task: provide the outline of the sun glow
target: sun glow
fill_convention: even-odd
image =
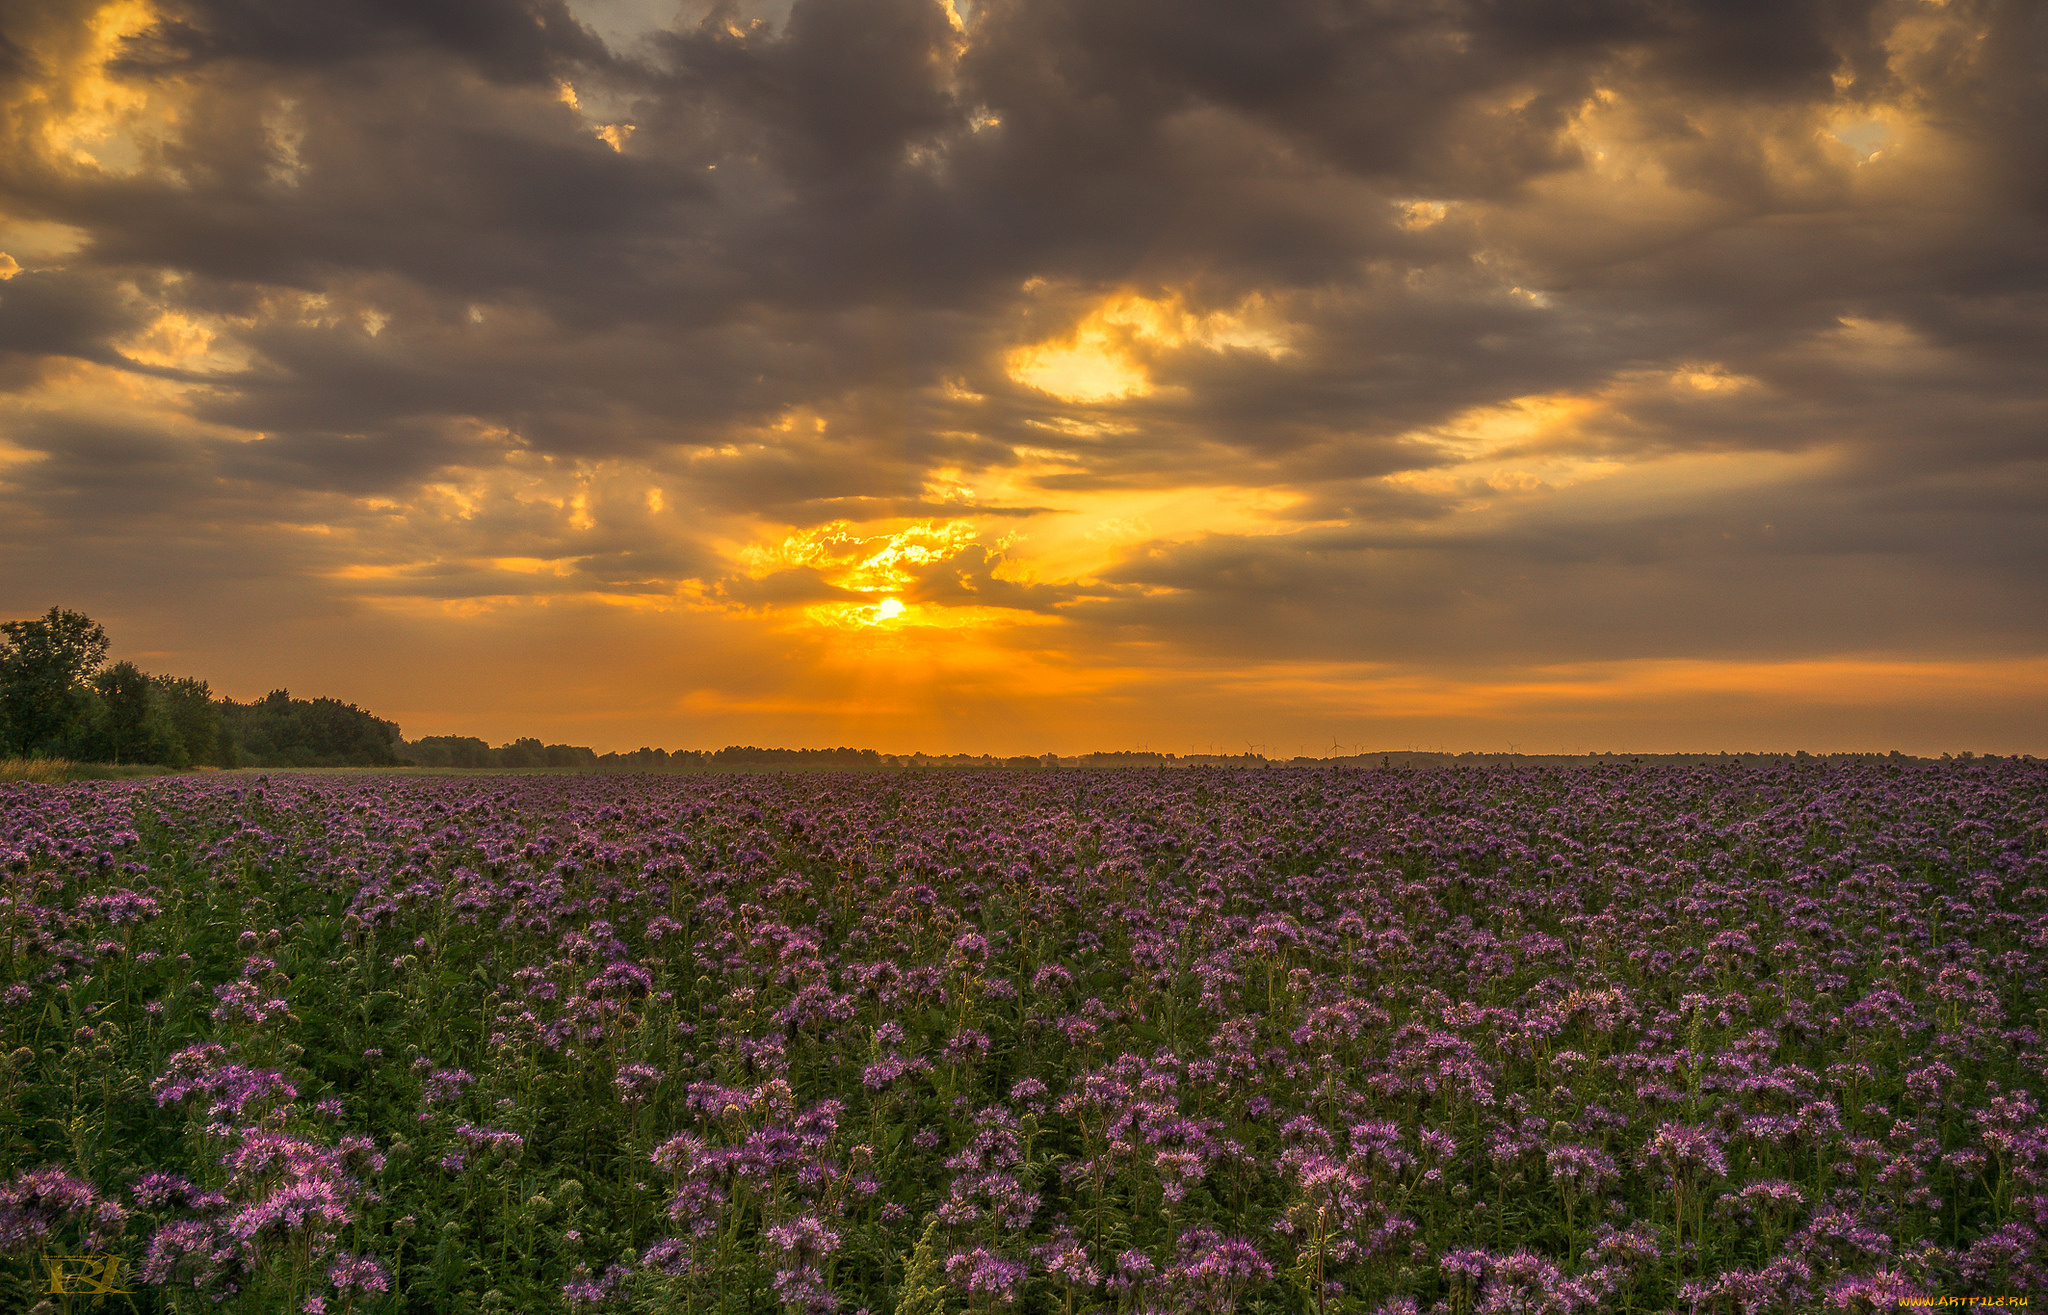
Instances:
[[[1006,371],[1013,380],[1066,401],[1086,404],[1124,400],[1152,393],[1151,361],[1159,352],[1193,348],[1211,352],[1252,351],[1274,359],[1291,351],[1289,340],[1271,302],[1256,293],[1233,310],[1198,314],[1190,310],[1180,292],[1156,299],[1129,292],[1111,296],[1080,320],[1068,335],[1017,348],[1006,356]]]
[[[915,583],[917,569],[936,565],[960,554],[976,542],[980,531],[972,520],[932,520],[912,522],[892,532],[862,534],[849,522],[841,521],[786,536],[778,545],[747,545],[739,555],[750,576],[757,579],[790,568],[811,568],[836,586],[864,593],[888,593]]]

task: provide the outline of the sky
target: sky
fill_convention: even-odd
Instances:
[[[419,735],[524,736],[610,749],[849,744],[897,753],[1826,750],[2048,752],[2048,7],[2018,0],[599,0],[38,0],[0,15],[0,614],[76,608],[107,626],[116,655],[247,700],[276,688],[351,700]]]

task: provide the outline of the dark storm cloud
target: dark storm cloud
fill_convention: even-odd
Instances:
[[[162,147],[163,162],[176,176],[57,188],[67,219],[94,232],[96,258],[113,265],[171,266],[222,281],[318,289],[349,273],[395,275],[430,297],[539,297],[571,322],[632,316],[649,308],[631,293],[651,271],[637,262],[668,253],[664,231],[688,219],[674,208],[704,194],[702,181],[636,156],[621,156],[582,128],[573,111],[537,87],[499,88],[454,76],[438,65],[405,60],[346,79],[315,74],[293,79],[276,70],[207,86],[197,97],[213,131]],[[592,294],[619,299],[618,307],[596,308]]]
[[[214,474],[189,439],[174,437],[150,428],[63,418],[43,418],[9,426],[8,440],[32,458],[8,469],[7,479],[21,489],[23,504],[41,524],[30,533],[46,532],[50,522],[78,521],[99,522],[107,526],[156,519],[169,506],[191,507],[215,500]]]
[[[2041,609],[1994,605],[2035,567],[2048,327],[2048,16],[2021,0],[1572,0],[1280,0],[1001,0],[962,8],[963,30],[932,0],[799,0],[778,23],[723,8],[615,54],[562,3],[179,3],[98,73],[83,65],[85,3],[0,19],[0,83],[9,88],[0,212],[76,228],[83,246],[0,285],[1,387],[32,400],[55,361],[85,361],[135,378],[205,380],[174,407],[208,438],[12,420],[32,462],[0,467],[0,495],[84,534],[111,534],[147,479],[234,534],[331,502],[629,462],[678,509],[791,525],[968,514],[931,488],[936,471],[1021,469],[1023,448],[1064,457],[1026,496],[972,514],[1022,519],[1073,495],[1203,485],[1288,491],[1281,533],[1142,547],[1098,589],[1005,584],[987,545],[917,569],[911,599],[1064,613],[1104,633],[1148,633],[1249,654],[1715,652],[1918,644],[2036,645]],[[487,493],[471,519],[384,528],[394,571],[374,588],[448,598],[697,580],[750,607],[846,599],[845,588],[801,571],[750,582],[655,525],[626,488],[590,502],[595,544],[547,522],[564,503]],[[1705,489],[1633,516],[1565,489],[1541,516],[1461,481],[1387,482],[1459,463],[1431,436],[1524,397],[1585,399],[1590,415],[1496,447],[1497,460],[1813,459],[1760,493]],[[1284,349],[1113,328],[1151,390],[1111,401],[1063,400],[1008,376],[1006,352],[1070,335],[1106,297],[1128,290],[1188,318],[1269,315]],[[178,114],[135,127],[137,168],[93,169],[52,143],[67,102],[21,89],[100,77],[178,101]],[[134,345],[161,311],[207,323],[232,350],[161,367]],[[1670,378],[1710,367],[1743,386],[1696,394]],[[546,577],[473,564],[493,555],[562,562]],[[1836,129],[1885,142],[1866,168]]]
[[[119,294],[108,279],[92,274],[63,271],[29,271],[0,284],[0,352],[46,357],[71,357],[111,364],[123,358],[111,345],[111,340],[138,327],[142,317]]]
[[[499,81],[530,81],[549,76],[567,63],[605,62],[609,55],[602,43],[558,0],[229,0],[171,0],[156,27],[130,45],[122,66],[146,73],[184,71],[225,61],[284,68],[316,69],[414,52],[456,57]]]
[[[1299,0],[1249,7],[1222,0],[1133,0],[1116,4],[1037,0],[989,5],[977,68],[994,92],[993,103],[1016,107],[1033,125],[1114,125],[1126,134],[1196,105],[1221,105],[1275,127],[1297,146],[1314,150],[1348,172],[1467,194],[1497,191],[1578,160],[1560,132],[1598,78],[1671,85],[1693,96],[1812,100],[1830,95],[1832,75],[1845,66],[1867,78],[1883,67],[1871,25],[1879,0],[1829,2],[1617,0],[1613,3],[1339,3]]]
[[[850,3],[808,3],[794,5],[780,33],[763,40],[737,33],[715,16],[693,32],[676,34],[661,43],[673,60],[672,85],[687,104],[711,105],[752,125],[758,137],[776,147],[793,174],[815,186],[858,185],[890,174],[906,144],[932,140],[954,126],[959,109],[936,75],[935,63],[957,40],[941,8],[925,0],[854,0]]]
[[[461,466],[489,460],[502,447],[472,435],[428,425],[386,424],[366,434],[289,432],[223,448],[218,454],[222,474],[253,482],[355,494],[374,494],[410,486]]]

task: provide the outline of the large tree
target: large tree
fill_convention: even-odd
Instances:
[[[29,756],[51,756],[65,753],[83,730],[93,703],[88,682],[105,660],[110,645],[102,626],[80,613],[54,607],[39,620],[0,622],[0,716],[8,753]]]

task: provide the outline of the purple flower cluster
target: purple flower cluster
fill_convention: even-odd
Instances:
[[[259,1122],[296,1098],[299,1091],[278,1071],[227,1062],[227,1050],[216,1044],[201,1044],[176,1052],[150,1086],[158,1106],[180,1103],[200,1096],[206,1103],[204,1119],[214,1124]]]
[[[379,1292],[389,1279],[375,1260],[334,1251],[342,1232],[360,1219],[360,1205],[375,1198],[365,1179],[383,1170],[386,1159],[366,1136],[349,1136],[330,1146],[290,1132],[245,1125],[230,1132],[214,1166],[220,1177],[221,1190],[202,1190],[178,1175],[158,1172],[143,1175],[130,1189],[138,1205],[165,1219],[150,1236],[138,1274],[144,1282],[158,1285],[183,1283],[223,1300],[241,1290],[273,1254],[335,1255],[334,1266],[348,1281],[335,1280],[346,1298],[352,1291]]]
[[[103,1196],[93,1183],[71,1175],[58,1166],[47,1166],[20,1174],[0,1186],[0,1255],[21,1256],[47,1247],[68,1226],[76,1230],[76,1243],[92,1251],[110,1246],[124,1228],[129,1213],[116,1202]]]

